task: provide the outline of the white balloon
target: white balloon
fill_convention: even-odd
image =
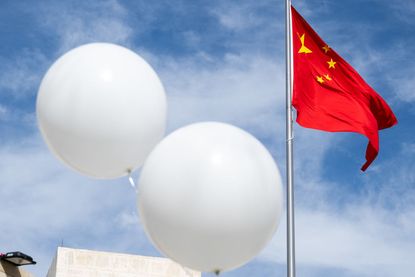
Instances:
[[[263,145],[254,137],[241,129],[227,124],[214,122],[205,122],[190,125],[177,130],[162,140],[150,154],[143,167],[139,181],[138,209],[147,234],[158,249],[168,257],[185,266],[196,270],[210,272],[220,272],[240,266],[258,254],[272,237],[278,225],[282,209],[282,189],[279,171],[272,157]]]
[[[163,87],[157,75],[148,63],[129,49],[117,45],[106,43],[93,43],[81,46],[68,52],[58,59],[50,68],[44,77],[40,86],[37,101],[37,115],[39,127],[44,139],[51,151],[67,165],[83,174],[98,178],[114,178],[122,176],[142,165],[148,154],[164,135],[166,122],[166,98]]]

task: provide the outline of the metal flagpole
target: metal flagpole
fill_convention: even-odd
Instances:
[[[292,97],[292,37],[291,32],[292,28],[291,23],[291,0],[285,0],[286,10],[285,9],[286,27],[286,154],[287,196],[287,277],[295,277],[295,231],[294,212],[293,169],[293,120]]]

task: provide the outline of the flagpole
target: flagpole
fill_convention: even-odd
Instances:
[[[293,174],[293,120],[292,97],[292,41],[291,28],[292,30],[291,21],[291,0],[285,0],[285,15],[286,23],[285,21],[286,31],[286,158],[287,192],[287,277],[295,277],[295,233],[294,210],[294,191],[293,187],[294,183]]]

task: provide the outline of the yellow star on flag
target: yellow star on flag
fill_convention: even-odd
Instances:
[[[322,84],[323,82],[324,84],[324,80],[322,76],[316,76],[317,81]]]
[[[335,64],[338,63],[332,60],[334,59],[332,59],[326,63],[330,64],[329,65],[329,68],[335,68]]]
[[[324,75],[324,77],[329,81],[333,80],[332,79],[329,75],[329,74]]]
[[[301,44],[301,48],[299,49],[298,53],[301,53],[308,54],[313,52],[308,48],[305,45],[305,34],[301,35],[303,36],[299,36]]]
[[[331,48],[327,45],[326,45],[323,47],[322,48],[325,52],[326,54],[330,49]]]

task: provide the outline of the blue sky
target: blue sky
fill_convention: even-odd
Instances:
[[[137,215],[135,195],[126,178],[107,181],[90,179],[80,175],[61,164],[48,150],[40,137],[35,116],[35,100],[41,79],[51,64],[61,55],[72,48],[88,42],[112,42],[128,47],[144,57],[156,70],[165,86],[169,104],[168,133],[190,123],[209,120],[223,121],[241,127],[259,138],[273,154],[281,170],[285,172],[284,71],[284,1],[218,1],[141,1],[104,0],[100,1],[6,1],[0,3],[0,227],[0,252],[19,250],[33,256],[40,263],[28,269],[40,277],[45,275],[58,245],[71,247],[149,255],[160,255],[147,240]],[[414,137],[415,93],[414,26],[415,2],[391,0],[297,0],[292,3],[328,44],[347,60],[388,102],[397,116],[399,124],[380,133],[380,154],[365,174],[361,172],[367,140],[358,134],[332,134],[295,127],[295,156],[297,255],[298,276],[411,276],[415,268],[415,143]],[[259,256],[240,269],[223,274],[224,277],[262,276],[285,276],[285,219],[283,219],[275,237]]]

